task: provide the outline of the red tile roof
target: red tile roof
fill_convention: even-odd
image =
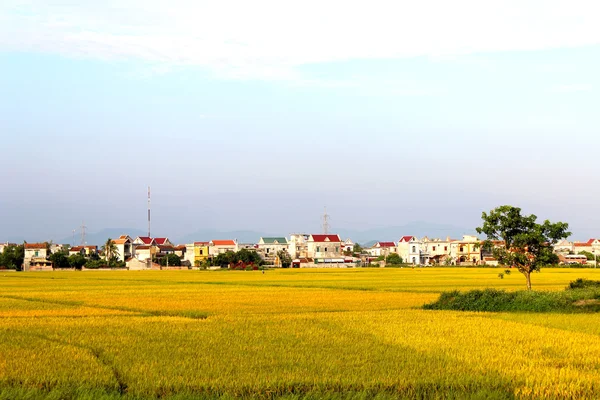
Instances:
[[[215,246],[235,246],[236,244],[234,240],[212,240],[212,244]]]
[[[400,241],[403,242],[409,242],[415,237],[413,236],[403,236]]]
[[[316,242],[342,242],[342,241],[339,236],[340,235],[335,234],[323,235],[325,234],[320,234],[314,235],[315,234],[311,235],[315,243]]]
[[[169,239],[165,237],[163,238],[156,238],[154,239],[156,243],[156,244],[160,245],[164,245],[167,241]]]
[[[25,243],[24,248],[27,249],[44,249],[46,248],[46,244],[44,243]]]
[[[186,248],[186,246],[184,245],[177,245],[176,247],[175,245],[175,250],[185,250]]]
[[[393,242],[378,242],[380,248],[381,247],[394,247],[397,245]]]
[[[589,239],[587,243],[588,244],[590,245],[594,243],[593,242],[597,239],[592,239],[594,238],[590,239]]]
[[[576,247],[590,247],[591,245],[591,243],[587,242],[585,243],[574,243],[573,245]]]
[[[149,237],[138,237],[138,239],[140,239],[144,244],[148,245],[152,243],[153,239]]]

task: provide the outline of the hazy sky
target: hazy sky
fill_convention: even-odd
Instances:
[[[84,221],[91,232],[111,227],[146,228],[146,186],[153,186],[153,229],[157,234],[175,236],[205,228],[262,230],[271,232],[318,231],[324,205],[328,206],[332,227],[364,229],[419,220],[471,227],[479,225],[481,212],[506,203],[520,206],[540,217],[569,222],[577,240],[600,235],[599,195],[600,111],[600,4],[596,1],[479,1],[287,1],[30,0],[2,0],[0,7],[0,237],[63,238]]]

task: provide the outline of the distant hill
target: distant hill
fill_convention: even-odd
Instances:
[[[240,243],[257,243],[261,237],[278,236],[283,236],[280,234],[276,235],[267,233],[248,230],[226,231],[221,231],[214,229],[204,229],[176,238],[177,243],[191,243],[195,241],[209,241],[215,239],[236,239]]]
[[[138,236],[144,236],[148,233],[141,230],[126,228],[108,228],[102,230],[98,232],[90,233],[86,234],[86,243],[90,245],[97,245],[99,246],[105,243],[108,238],[115,239],[122,235],[126,234],[134,238]],[[73,240],[72,236],[66,237],[57,242],[63,244],[72,244]],[[81,237],[79,233],[76,233],[75,238],[75,245],[79,245],[81,241]]]
[[[335,232],[339,234],[343,239],[351,238],[354,242],[371,246],[378,241],[392,241],[397,242],[402,236],[409,235],[413,235],[420,238],[426,236],[430,238],[443,238],[450,237],[456,239],[460,239],[465,234],[476,234],[476,230],[457,226],[445,224],[439,224],[417,221],[398,226],[376,228],[362,231],[357,230],[339,229]]]

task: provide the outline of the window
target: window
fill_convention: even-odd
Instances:
[[[444,246],[444,251],[447,251],[447,246]]]
[[[266,250],[267,255],[268,254],[269,254],[270,249],[268,247]]]
[[[325,249],[324,247],[324,251],[327,252],[328,250],[327,246]]]
[[[335,252],[339,252],[339,247],[336,247],[335,250]]]
[[[199,252],[200,255],[203,255],[203,249],[200,249]]]
[[[316,252],[320,252],[320,247],[318,246],[317,245]]]
[[[39,251],[36,250],[35,253],[35,257],[38,257],[39,255]]]
[[[459,250],[460,252],[464,252],[464,247],[461,246]]]
[[[416,251],[416,246],[412,246],[412,252],[415,253]]]
[[[436,251],[436,246],[433,246],[432,249],[432,251]]]

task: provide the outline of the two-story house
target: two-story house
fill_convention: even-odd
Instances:
[[[417,265],[427,264],[429,260],[429,254],[421,252],[421,243],[416,236],[402,236],[398,242],[397,247],[397,252],[402,259],[404,263],[412,264]]]
[[[52,270],[52,262],[48,261],[47,258],[49,256],[47,247],[47,243],[24,243],[24,257],[23,268],[25,271],[42,270]]]
[[[338,234],[311,234],[306,242],[307,246],[307,252],[308,258],[312,258],[316,264],[321,263],[344,263],[345,260],[343,255],[342,244],[343,243]]]
[[[397,253],[397,246],[395,242],[378,242],[371,247],[368,251],[371,256],[375,257],[379,257],[381,256],[386,257],[392,253]]]
[[[89,257],[95,254],[98,254],[98,246],[94,245],[85,245],[83,246],[76,246],[69,248],[69,253],[68,251],[69,256],[79,254],[85,257]]]
[[[126,235],[122,235],[117,239],[113,240],[117,248],[117,253],[116,255],[119,261],[126,261],[134,257],[135,255],[134,249],[133,240],[130,236]]]
[[[463,240],[456,240],[451,242],[451,257],[456,265],[478,265],[481,261],[481,242],[476,236],[468,235],[463,235]]]
[[[289,245],[288,240],[284,237],[261,237],[257,245],[255,246],[258,253],[267,263],[274,263],[277,257],[278,252],[282,250],[288,252]]]

